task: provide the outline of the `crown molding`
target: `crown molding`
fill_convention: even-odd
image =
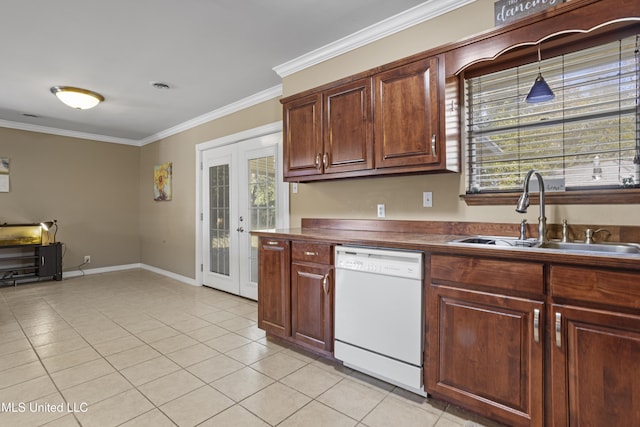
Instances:
[[[150,136],[140,141],[140,147],[190,129],[200,125],[242,110],[277,97],[282,96],[282,85],[278,85],[260,92],[200,116]]]
[[[65,130],[56,128],[2,120],[0,120],[0,127],[50,134],[68,137],[120,144],[136,146],[140,147],[187,130],[208,122],[236,112],[250,107],[271,99],[282,96],[282,85],[278,85],[260,92],[185,122],[140,140],[112,137],[104,135],[86,133],[82,132]]]
[[[282,78],[363,46],[454,10],[474,2],[477,0],[430,0],[352,34],[273,68],[276,73]]]
[[[104,135],[87,133],[83,132],[66,130],[62,129],[44,126],[23,123],[3,120],[0,120],[0,127],[22,130],[68,137],[120,144],[127,145],[139,146],[139,141],[130,139],[112,137]]]

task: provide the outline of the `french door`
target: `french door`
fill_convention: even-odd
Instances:
[[[288,213],[282,200],[289,187],[283,183],[280,170],[281,166],[279,150],[282,134],[278,132],[202,151],[201,195],[202,203],[202,281],[204,285],[252,299],[257,300],[257,238],[251,236],[250,231],[260,229],[273,229],[284,225]]]

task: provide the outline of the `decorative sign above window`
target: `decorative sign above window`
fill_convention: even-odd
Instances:
[[[537,13],[548,8],[565,2],[565,0],[499,0],[494,3],[494,21],[496,27],[513,22],[524,17]]]

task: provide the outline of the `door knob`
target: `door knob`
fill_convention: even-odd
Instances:
[[[235,230],[239,232],[244,232],[244,228],[242,227],[240,227]]]

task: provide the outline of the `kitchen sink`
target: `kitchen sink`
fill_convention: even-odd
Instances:
[[[462,238],[450,241],[449,243],[460,244],[483,245],[510,247],[532,247],[537,245],[538,241],[534,239],[521,240],[516,238],[501,236],[474,236],[470,237]]]
[[[640,244],[628,243],[609,243],[605,242],[601,243],[591,243],[591,244],[576,242],[564,242],[550,241],[537,246],[542,249],[550,249],[572,251],[601,252],[610,253],[633,254],[640,254]]]
[[[640,254],[640,244],[636,243],[620,243],[610,242],[592,243],[572,242],[550,241],[540,244],[536,239],[521,240],[516,238],[499,236],[471,236],[450,241],[449,243],[475,246],[480,245],[490,247],[514,247],[543,249],[563,251],[577,251],[595,253]]]

